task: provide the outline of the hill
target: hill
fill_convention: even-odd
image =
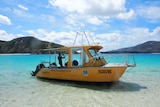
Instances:
[[[119,50],[115,50],[104,52],[105,53],[160,53],[160,41],[150,41],[143,43],[132,47],[117,49]]]
[[[0,53],[29,53],[36,54],[43,53],[45,52],[41,50],[44,49],[48,47],[48,45],[49,43],[52,48],[57,48],[62,46],[63,45],[48,42],[46,41],[42,41],[36,38],[29,36],[27,37],[23,37],[14,39],[10,41],[4,41],[0,40]],[[123,48],[115,50],[103,52],[101,53],[160,53],[160,41],[149,41],[132,47]]]
[[[5,41],[0,40],[0,54],[1,52],[1,48],[5,43]]]
[[[43,53],[42,49],[47,48],[48,46],[49,43],[52,48],[54,48],[61,47],[62,45],[57,44],[44,41],[42,41],[36,38],[29,36],[27,37],[23,37],[14,39],[10,41],[0,41],[0,53]]]

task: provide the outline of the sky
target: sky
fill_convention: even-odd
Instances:
[[[103,46],[103,51],[107,51],[122,48],[133,46],[143,43],[147,41],[160,41],[160,0],[0,0],[0,40],[9,41],[13,39],[21,37],[32,36],[44,41],[54,42],[60,44],[67,46],[72,46],[77,33],[86,31],[87,35],[91,35],[95,42],[102,46]],[[79,39],[75,42],[82,42],[82,39]]]

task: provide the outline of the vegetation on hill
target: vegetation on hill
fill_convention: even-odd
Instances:
[[[106,52],[104,53],[160,53],[160,41],[150,41],[143,43],[132,47],[124,48],[116,50],[114,50]]]
[[[44,41],[42,41],[36,38],[29,36],[27,37],[23,37],[14,39],[10,41],[0,41],[0,53],[34,53],[32,54],[37,53],[37,54],[39,53],[43,53],[45,52],[41,50],[47,48],[48,48],[49,45],[53,48],[61,47],[62,45],[57,44]]]

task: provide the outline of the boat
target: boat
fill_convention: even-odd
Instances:
[[[126,71],[127,67],[135,67],[136,65],[135,60],[133,55],[128,55],[123,56],[121,60],[126,60],[126,61],[114,63],[111,63],[107,60],[111,59],[111,57],[105,58],[101,53],[100,55],[100,51],[103,47],[97,44],[93,44],[95,45],[84,45],[74,46],[76,45],[70,46],[65,46],[58,48],[52,48],[44,49],[44,51],[49,51],[50,54],[49,61],[42,62],[38,64],[35,71],[32,71],[31,75],[40,78],[54,79],[63,80],[79,81],[90,82],[114,82],[118,81],[122,74]],[[132,60],[133,60],[131,64],[130,63],[129,58],[132,56]],[[52,61],[50,60],[51,56],[52,56],[54,60]],[[74,45],[75,43],[77,41],[74,41]],[[86,37],[86,33],[84,33],[85,35]],[[89,43],[88,39],[87,40]]]

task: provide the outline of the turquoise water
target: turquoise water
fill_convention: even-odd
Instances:
[[[134,68],[128,68],[124,74],[117,83],[89,83],[68,81],[48,80],[42,79],[38,79],[29,75],[31,71],[35,70],[36,65],[43,61],[48,61],[48,55],[0,55],[0,107],[55,107],[53,106],[60,107],[68,106],[71,107],[80,107],[84,106],[89,107],[104,107],[108,106],[111,107],[120,107],[118,106],[127,107],[133,107],[137,106],[142,107],[159,107],[160,91],[160,82],[159,84],[160,78],[160,54],[135,54],[135,57],[137,66]],[[106,53],[102,55],[107,56]]]

